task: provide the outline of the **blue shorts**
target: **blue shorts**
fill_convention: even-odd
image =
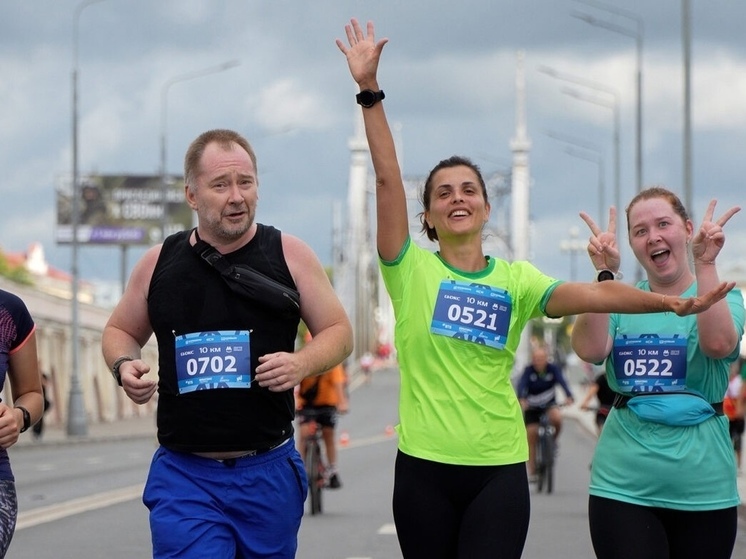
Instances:
[[[250,559],[256,557],[295,558],[297,546],[297,537],[307,493],[307,480],[302,460],[293,443],[289,441],[270,451],[254,456],[243,457],[226,463],[185,453],[175,452],[161,446],[154,454],[143,495],[143,502],[150,511],[150,524],[154,558],[184,558],[227,557],[239,559]]]

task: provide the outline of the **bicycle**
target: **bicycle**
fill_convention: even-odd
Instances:
[[[547,409],[542,411],[539,419],[538,438],[535,450],[535,466],[537,478],[537,490],[540,492],[546,487],[547,494],[551,494],[554,487],[554,468],[556,452],[555,429],[551,424],[547,413]]]
[[[305,450],[303,458],[308,482],[308,495],[309,508],[311,515],[322,514],[322,491],[326,485],[326,467],[323,457],[321,447],[322,431],[313,414],[309,414],[309,420],[307,424],[308,434],[305,438]]]

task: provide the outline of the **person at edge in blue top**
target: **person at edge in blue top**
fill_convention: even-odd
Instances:
[[[105,327],[102,342],[104,358],[129,399],[143,405],[158,391],[157,431],[159,446],[154,455],[143,494],[143,503],[148,507],[154,558],[294,558],[308,484],[302,460],[293,442],[294,388],[305,377],[322,373],[345,359],[353,349],[351,324],[322,266],[310,247],[298,238],[256,221],[259,185],[256,154],[246,139],[234,130],[215,129],[202,133],[189,145],[185,158],[185,200],[197,217],[197,228],[168,236],[163,243],[150,248],[135,266],[125,291]],[[149,374],[152,365],[141,358],[141,349],[154,333],[158,344],[158,379]],[[295,343],[301,318],[314,338],[295,352]],[[253,277],[249,292],[234,277]],[[208,262],[230,265],[227,277]],[[296,305],[292,293],[299,295]]]
[[[618,395],[599,439],[592,462],[588,521],[597,558],[674,559],[723,559],[730,558],[736,537],[738,496],[734,455],[722,402],[727,387],[730,365],[739,355],[739,344],[744,328],[744,305],[741,292],[734,289],[724,298],[696,316],[680,317],[670,313],[633,316],[603,313],[579,315],[572,332],[572,346],[580,358],[590,363],[605,363],[609,385]],[[698,296],[721,284],[715,261],[725,242],[723,227],[740,208],[734,207],[715,220],[716,201],[711,201],[697,229],[679,198],[670,190],[656,185],[637,194],[626,209],[628,238],[632,251],[648,277],[636,285],[641,293],[652,293],[665,298]],[[608,230],[603,232],[587,214],[580,213],[592,232],[587,251],[596,269],[617,273],[621,263],[615,236],[616,210],[611,208]]]
[[[0,400],[0,558],[5,557],[15,531],[18,511],[18,502],[14,477],[7,449],[18,441],[20,434],[26,431],[41,418],[43,411],[42,384],[38,360],[36,334],[36,326],[24,302],[17,295],[0,289],[0,390],[4,387],[6,379],[10,384],[13,399],[11,403]]]
[[[524,370],[521,376],[516,390],[519,401],[524,412],[524,420],[526,425],[529,451],[528,465],[529,481],[536,482],[535,459],[535,449],[539,436],[540,416],[547,412],[550,424],[554,427],[554,438],[556,443],[562,428],[562,414],[556,399],[556,388],[559,384],[565,394],[565,405],[571,405],[574,400],[572,392],[566,381],[561,367],[548,361],[548,352],[545,346],[540,345],[532,349],[531,362]]]
[[[439,162],[431,172],[424,185],[422,227],[428,238],[439,243],[437,254],[419,247],[410,237],[405,191],[391,131],[386,120],[377,73],[380,56],[387,39],[376,40],[372,21],[365,31],[355,18],[345,28],[348,47],[340,38],[335,42],[346,58],[350,73],[360,89],[358,96],[375,174],[378,255],[381,271],[396,314],[395,338],[401,378],[399,408],[398,449],[395,465],[393,511],[397,535],[404,559],[425,558],[481,557],[520,558],[529,524],[529,492],[526,468],[528,448],[522,414],[510,377],[522,331],[530,319],[544,315],[556,317],[583,312],[675,312],[683,315],[702,311],[725,296],[734,284],[725,282],[700,297],[683,298],[644,293],[620,282],[564,283],[543,274],[528,262],[511,263],[483,254],[482,236],[490,211],[484,180],[476,164],[458,155]]]

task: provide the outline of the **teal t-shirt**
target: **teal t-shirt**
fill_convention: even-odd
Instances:
[[[520,342],[522,330],[531,318],[543,315],[549,296],[560,282],[543,274],[528,262],[511,263],[490,257],[484,270],[471,273],[452,268],[436,254],[421,248],[408,239],[399,257],[393,262],[380,261],[383,279],[393,304],[396,320],[395,341],[401,376],[398,435],[400,450],[408,455],[442,463],[464,465],[503,465],[526,461],[528,454],[526,434],[522,414],[510,378],[516,350]]]
[[[589,494],[641,505],[694,511],[726,508],[739,505],[734,454],[726,416],[714,416],[697,425],[682,427],[674,427],[640,420],[628,407],[611,410],[598,442],[593,460]],[[674,367],[685,380],[686,388],[699,392],[711,403],[721,402],[727,389],[730,365],[738,356],[738,345],[727,359],[710,359],[699,348],[696,316],[679,317],[674,313],[658,313],[646,315],[629,315],[611,314],[608,332],[616,341],[657,336],[669,340],[684,338],[685,355],[673,360]],[[744,305],[741,291],[733,289],[726,297],[739,338],[744,331]],[[615,370],[613,359],[606,359],[606,368],[609,385],[615,391],[624,391],[625,372]],[[696,296],[696,282],[680,296],[685,297]],[[648,281],[637,284],[641,289],[649,291]]]

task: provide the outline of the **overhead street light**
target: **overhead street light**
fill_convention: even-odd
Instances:
[[[643,165],[642,160],[642,56],[644,32],[644,27],[642,18],[633,12],[591,0],[575,0],[582,3],[631,20],[635,26],[635,30],[597,18],[585,13],[575,11],[571,15],[591,25],[612,31],[634,39],[636,44],[636,121],[635,176],[636,192],[639,193],[642,189],[642,169]]]
[[[170,87],[178,83],[188,81],[227,70],[239,65],[240,61],[236,60],[232,60],[222,64],[201,69],[177,75],[167,80],[163,85],[161,89],[161,123],[160,146],[160,160],[161,192],[163,211],[161,218],[161,240],[165,239],[167,231],[168,221],[167,209],[168,205],[167,195],[168,189],[167,156],[167,120],[168,112],[167,108],[168,94]]]
[[[565,146],[564,151],[570,155],[593,163],[597,166],[598,176],[598,217],[599,223],[602,223],[607,210],[605,199],[605,168],[602,150],[593,144],[567,135],[550,132],[547,132],[547,136],[570,145]]]
[[[610,97],[611,100],[586,95],[577,90],[569,88],[562,88],[562,92],[575,98],[601,106],[612,110],[613,118],[614,179],[614,202],[617,212],[621,212],[620,153],[620,127],[619,94],[615,89],[588,79],[561,72],[547,66],[539,66],[539,71],[556,79],[585,87]],[[615,233],[619,238],[619,221],[618,219]]]

